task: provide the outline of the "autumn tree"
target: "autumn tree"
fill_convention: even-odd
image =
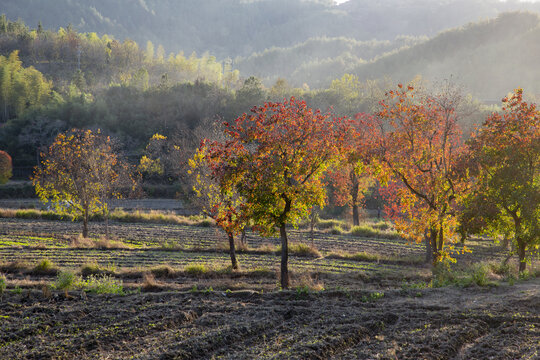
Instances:
[[[194,177],[194,190],[197,197],[201,199],[205,214],[214,219],[217,225],[224,230],[228,237],[231,262],[232,269],[238,269],[235,247],[235,237],[243,231],[249,220],[247,216],[245,198],[238,192],[239,182],[242,178],[241,173],[231,173],[224,171],[230,162],[234,162],[234,158],[229,157],[224,143],[206,140],[201,143],[194,156],[190,161],[191,173]]]
[[[234,179],[239,194],[244,197],[248,215],[254,222],[256,230],[263,234],[272,234],[279,228],[281,243],[281,288],[289,288],[287,225],[294,225],[307,216],[313,206],[324,207],[326,199],[326,191],[323,181],[323,176],[327,170],[338,158],[347,124],[341,119],[337,119],[307,107],[305,102],[292,98],[281,103],[266,103],[262,106],[252,108],[252,114],[243,114],[233,123],[226,123],[226,133],[231,138],[220,145],[222,161],[216,171],[223,172],[224,179]]]
[[[352,210],[353,225],[357,226],[360,222],[360,208],[366,192],[374,180],[366,173],[366,164],[371,144],[370,134],[366,125],[372,123],[373,121],[370,115],[362,113],[356,116],[355,120],[351,122],[346,140],[343,144],[341,161],[329,171],[329,178],[333,192],[334,203],[338,206],[349,206]]]
[[[12,160],[9,154],[4,151],[0,151],[0,184],[5,184],[11,178],[12,174]]]
[[[455,170],[460,148],[460,133],[454,108],[459,98],[452,97],[447,93],[434,96],[417,96],[413,87],[399,85],[397,89],[389,91],[383,101],[372,128],[374,137],[378,140],[375,147],[376,151],[372,166],[382,184],[396,182],[393,193],[393,204],[399,204],[400,216],[395,217],[395,226],[405,237],[419,242],[425,240],[434,265],[443,260],[449,258],[453,247],[449,243],[457,223],[454,215],[455,199],[460,196],[463,183]]]
[[[80,130],[74,129],[69,132],[59,134],[56,138],[46,154],[42,154],[42,167],[36,167],[33,178],[33,183],[36,189],[36,193],[43,202],[52,202],[58,212],[82,218],[83,224],[83,236],[88,238],[88,221],[91,214],[108,214],[108,199],[122,197],[122,189],[125,185],[124,176],[130,176],[129,166],[113,151],[111,139],[102,135],[99,131],[95,133],[90,130]]]
[[[470,140],[470,150],[467,157],[471,176],[475,180],[473,190],[465,200],[466,207],[462,217],[465,232],[475,233],[482,232],[510,237],[515,243],[519,259],[519,272],[526,270],[526,257],[529,252],[538,251],[540,242],[540,111],[534,103],[529,104],[523,100],[523,89],[517,89],[514,93],[502,100],[503,105],[502,113],[495,113],[489,116],[477,133]]]

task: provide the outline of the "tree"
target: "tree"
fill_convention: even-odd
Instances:
[[[433,266],[445,259],[451,259],[450,255],[454,248],[449,241],[457,224],[454,212],[457,197],[462,195],[461,189],[464,185],[457,173],[457,159],[461,148],[460,134],[454,109],[458,99],[447,93],[416,98],[413,86],[404,87],[400,84],[397,89],[388,92],[375,119],[373,138],[377,139],[372,167],[382,184],[397,182],[393,192],[394,204],[399,204],[399,215],[394,218],[396,227],[405,237],[420,242],[425,236],[426,244],[432,255]]]
[[[309,109],[305,102],[292,98],[281,103],[266,103],[262,106],[253,108],[251,115],[243,114],[233,123],[225,123],[226,134],[231,138],[218,146],[221,151],[217,153],[219,166],[213,170],[224,179],[237,187],[237,191],[245,198],[247,216],[253,221],[256,230],[263,234],[272,234],[279,228],[281,242],[281,288],[289,288],[288,259],[288,240],[286,228],[289,224],[296,225],[301,219],[306,217],[314,206],[325,206],[326,192],[323,182],[323,176],[329,167],[338,160],[348,124],[342,119],[331,118],[330,114],[323,114],[318,110]]]
[[[359,209],[369,186],[373,179],[365,174],[367,156],[370,147],[370,143],[367,124],[372,123],[372,119],[370,115],[361,113],[357,115],[355,120],[349,128],[350,132],[347,136],[347,140],[344,142],[343,155],[341,160],[329,173],[332,184],[334,201],[337,206],[349,205],[352,210],[353,225],[357,226],[360,222]]]
[[[489,116],[477,133],[470,140],[468,158],[470,173],[475,180],[473,190],[465,200],[465,210],[462,217],[465,232],[475,233],[486,231],[494,235],[502,235],[510,237],[515,241],[519,259],[519,272],[525,271],[527,253],[538,249],[540,244],[540,113],[535,103],[529,104],[523,100],[523,89],[516,89],[514,93],[502,100],[503,106],[501,114],[495,113]]]
[[[185,181],[185,172],[187,172],[187,161],[185,153],[176,143],[180,141],[175,141],[163,135],[156,133],[150,139],[145,149],[144,154],[140,160],[138,169],[141,173],[145,174],[148,179],[156,176],[164,178],[168,183],[180,178]]]
[[[129,166],[113,151],[111,139],[102,135],[99,131],[95,134],[90,130],[80,130],[74,129],[69,132],[59,134],[50,147],[48,153],[42,155],[43,159],[41,168],[36,167],[33,178],[33,182],[37,194],[42,201],[51,201],[58,212],[83,218],[83,236],[88,238],[88,221],[91,214],[101,213],[108,217],[108,199],[121,197],[124,184],[125,175],[130,177]]]
[[[194,175],[195,179],[194,184],[194,190],[198,197],[203,199],[204,212],[214,220],[218,226],[224,230],[228,237],[229,243],[229,251],[232,265],[232,269],[238,269],[238,263],[235,252],[235,236],[242,233],[248,221],[246,214],[246,206],[244,197],[239,194],[237,190],[239,184],[237,183],[240,179],[220,170],[228,166],[223,162],[228,162],[229,158],[223,156],[226,151],[223,147],[224,143],[203,141],[193,158],[189,161],[191,169],[190,173]]]
[[[4,151],[0,151],[0,184],[5,184],[11,178],[12,174],[12,160],[9,154]]]

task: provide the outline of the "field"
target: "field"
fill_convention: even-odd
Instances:
[[[472,251],[459,256],[453,279],[435,282],[430,269],[422,263],[424,248],[419,245],[406,243],[399,238],[365,237],[334,233],[329,229],[317,229],[312,243],[307,229],[290,230],[291,242],[308,244],[319,253],[293,253],[290,259],[292,290],[279,291],[279,257],[276,253],[277,238],[262,238],[249,232],[246,245],[238,255],[242,270],[231,272],[229,255],[225,250],[225,236],[214,226],[111,222],[112,241],[102,239],[103,223],[91,222],[91,243],[79,237],[80,222],[0,218],[0,271],[6,278],[7,288],[0,298],[0,359],[90,359],[94,358],[127,359],[197,359],[221,358],[236,359],[324,359],[329,358],[344,359],[449,359],[534,359],[540,355],[540,279],[536,278],[537,264],[533,264],[530,278],[525,281],[497,271],[497,266],[507,254],[489,239],[477,239],[466,244]],[[70,271],[83,281],[93,276],[121,282],[123,290],[100,294],[81,286],[62,291],[51,286],[57,283],[57,273]],[[476,273],[465,270],[476,266]]]

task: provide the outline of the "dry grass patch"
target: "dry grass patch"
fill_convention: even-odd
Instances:
[[[132,247],[120,241],[113,240],[102,237],[98,239],[85,238],[80,235],[79,236],[71,238],[69,242],[69,246],[73,248],[86,249],[112,249],[110,250],[119,249],[128,249]]]
[[[298,292],[316,291],[316,292],[325,290],[324,283],[317,278],[313,278],[311,274],[303,273],[299,275],[293,274],[291,277],[292,283],[292,287],[297,289],[297,293]]]

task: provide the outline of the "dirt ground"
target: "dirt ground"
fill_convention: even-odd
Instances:
[[[125,295],[96,295],[73,292],[68,300],[61,293],[45,294],[37,290],[25,289],[19,294],[7,292],[0,301],[0,359],[539,359],[540,351],[540,279],[488,288],[460,288],[389,290],[382,292],[362,290],[348,291],[329,290],[318,292],[289,291],[261,293],[248,290],[234,291],[170,291]]]

